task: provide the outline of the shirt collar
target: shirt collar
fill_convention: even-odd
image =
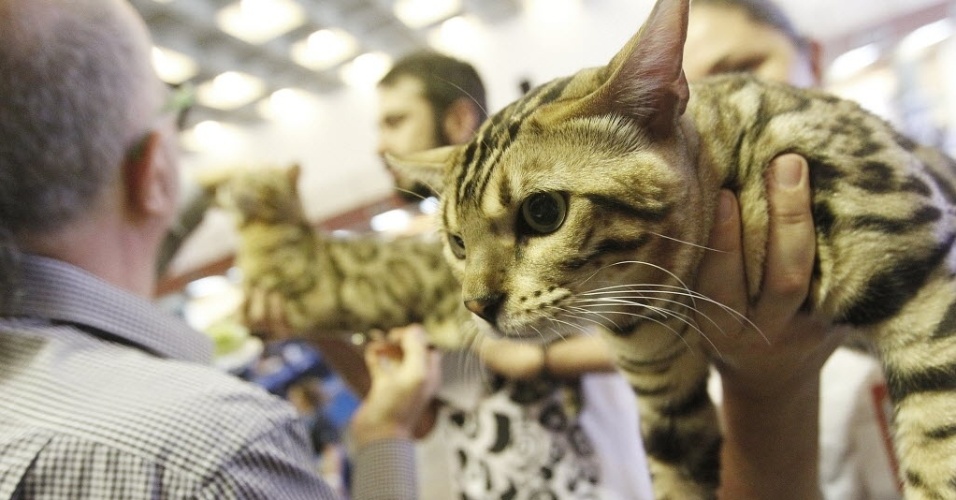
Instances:
[[[162,311],[149,301],[125,291],[75,266],[58,260],[32,255],[22,255],[16,293],[12,300],[0,301],[0,316],[16,316],[42,318],[57,322],[63,322],[104,332],[158,356],[207,364],[211,361],[212,347],[211,340],[178,318]]]

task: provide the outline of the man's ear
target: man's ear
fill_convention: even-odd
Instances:
[[[477,104],[469,98],[462,97],[457,99],[450,105],[443,118],[442,124],[442,128],[446,138],[453,144],[462,144],[469,141],[473,136],[475,132],[481,124],[479,109]]]
[[[179,180],[176,162],[165,146],[162,132],[152,130],[127,157],[123,167],[127,207],[134,214],[142,216],[170,214],[175,211],[178,205]]]

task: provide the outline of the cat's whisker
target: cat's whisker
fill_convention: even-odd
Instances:
[[[612,307],[610,306],[628,305],[649,310],[666,318],[675,319],[691,328],[709,343],[718,356],[722,357],[721,352],[710,338],[705,333],[691,315],[681,313],[676,310],[655,306],[641,302],[634,301],[632,297],[618,295],[614,296],[590,299],[575,298],[575,303],[586,303],[595,305],[599,307],[603,306]],[[703,314],[695,307],[679,301],[659,298],[655,300],[688,309],[707,319],[712,324],[723,334],[724,330],[713,320],[708,316]],[[631,312],[619,311],[609,311],[601,314],[621,314],[629,316],[637,316],[647,319],[654,319],[649,316]],[[678,292],[665,292],[677,295],[684,295]],[[647,297],[639,296],[640,300]],[[765,336],[760,332],[762,337],[767,340]],[[657,321],[660,325],[665,325],[661,322]],[[597,314],[594,310],[589,312]]]
[[[595,313],[586,307],[573,306],[567,307],[550,306],[551,309],[555,309],[559,311],[564,312],[570,316],[580,318],[580,316],[576,316],[576,314],[591,314]],[[612,324],[615,328],[619,329],[619,325],[609,318],[601,317]],[[598,326],[603,326],[603,324],[599,321],[588,318],[584,318]],[[572,311],[571,309],[576,309],[576,311]]]
[[[691,345],[682,334],[665,322],[650,316],[638,313],[630,312],[622,312],[622,314],[634,317],[643,320],[652,322],[657,324],[670,331],[686,345],[687,347],[692,349]]]
[[[716,328],[723,336],[727,335],[724,329],[715,321],[710,316],[703,313],[698,309],[678,301],[672,301],[664,299],[660,299],[661,301],[687,308],[694,312],[696,315],[705,319]],[[618,303],[623,303],[648,308],[663,315],[675,315],[680,314],[676,311],[641,303],[633,302],[626,298],[615,298],[607,300],[614,300]],[[697,322],[692,319],[689,315],[680,315],[688,324],[703,337],[707,338],[706,334]],[[601,299],[591,299],[600,303]],[[761,336],[766,340],[766,338],[761,332]]]
[[[548,317],[549,322],[561,324],[567,327],[572,330],[575,329],[580,328],[580,325],[570,322],[554,317]],[[555,334],[562,339],[566,339],[566,336],[562,330],[554,330]]]
[[[579,284],[582,285],[586,283],[595,276],[602,271],[618,265],[634,264],[645,265],[663,272],[672,278],[686,290],[691,290],[682,279],[672,272],[663,267],[646,261],[628,260],[622,260],[602,267],[587,277],[582,280]]]
[[[567,313],[568,317],[582,322],[586,321],[592,323],[593,323],[597,326],[601,326],[601,323],[587,316],[589,314],[596,314],[586,311],[582,314],[577,314]],[[592,334],[593,332],[582,324],[575,324],[576,330],[577,335],[583,335],[588,336]]]
[[[479,100],[475,98],[472,94],[465,89],[451,81],[447,79],[441,77],[436,74],[432,76],[438,80],[440,80],[459,91],[468,96],[471,100],[486,116],[490,116],[488,110],[483,106]]]
[[[715,252],[722,253],[727,253],[726,251],[717,249],[703,245],[672,237],[660,233],[649,231],[648,233],[665,239],[673,241],[693,247]]]
[[[602,312],[595,311],[585,308],[578,308],[582,310],[576,313],[568,313],[569,316],[582,321],[587,321],[594,324],[595,326],[604,327],[608,323],[614,325],[614,328],[619,330],[620,326],[613,319]],[[586,330],[583,325],[579,325],[579,329],[582,333],[587,331]],[[603,322],[599,321],[592,318],[589,316],[596,316],[605,321]]]
[[[537,326],[531,325],[531,329],[532,329],[538,334],[539,338],[544,339],[548,338],[536,327]]]
[[[473,352],[477,352],[483,339],[476,337],[465,340],[462,346],[466,351],[470,350]],[[462,377],[466,377],[470,368],[467,366],[470,362],[469,358],[465,358],[462,366],[459,366],[459,372]]]
[[[639,293],[656,294],[662,294],[666,293],[675,295],[686,296],[694,300],[702,301],[713,305],[717,307],[740,323],[755,331],[769,346],[770,340],[755,323],[744,314],[739,312],[731,307],[697,292],[672,285],[654,285],[650,286],[642,285],[619,285],[617,286],[607,287],[607,290],[597,289],[581,293],[580,296],[611,294],[622,293],[621,290],[612,290],[629,287],[638,287]],[[700,312],[699,308],[695,304],[693,308],[698,314],[706,319],[723,333],[724,331],[715,320]]]
[[[406,189],[396,186],[394,188],[395,191],[407,194],[420,199],[423,201],[427,199],[428,197],[421,194],[417,192]],[[436,192],[433,186],[426,182],[422,182],[422,184],[425,184],[432,193]]]
[[[702,312],[699,308],[685,304],[679,301],[675,301],[664,299],[656,299],[658,300],[691,309],[696,315],[705,319],[719,331],[722,335],[726,336],[727,334],[723,327],[708,315]],[[726,311],[740,324],[747,324],[754,330],[760,334],[763,339],[769,343],[769,341],[762,331],[752,323],[745,317],[733,310]],[[657,292],[660,293],[673,293],[680,296],[678,292]],[[722,307],[726,307],[721,304],[717,304]],[[642,296],[639,298],[647,298]]]
[[[690,287],[678,276],[674,273],[667,269],[662,266],[657,265],[646,261],[640,261],[626,260],[624,261],[620,261],[609,266],[608,267],[619,265],[630,264],[639,264],[648,266],[663,272],[669,276],[682,286],[686,290],[690,290]]]
[[[588,301],[595,303],[598,307],[605,306],[609,307],[623,304],[627,305],[631,305],[651,311],[661,316],[665,319],[670,318],[675,319],[686,325],[710,342],[706,335],[690,315],[681,313],[675,310],[632,301],[627,299],[613,298],[607,299],[596,299]],[[675,301],[664,301],[667,302],[696,311],[685,304]],[[635,314],[622,311],[611,311],[603,314]]]
[[[459,373],[463,379],[478,378],[483,386],[488,386],[491,382],[489,378],[490,374],[482,368],[481,360],[477,354],[473,356],[465,356],[462,366],[459,367]],[[480,334],[478,327],[474,322],[467,322],[463,324],[458,324],[463,335],[461,348],[465,351],[476,353],[480,352],[482,343],[486,341],[486,336]]]

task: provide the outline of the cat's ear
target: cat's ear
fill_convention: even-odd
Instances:
[[[398,156],[391,154],[385,154],[385,160],[389,169],[394,175],[406,183],[411,182],[416,182],[427,187],[434,193],[442,193],[446,173],[452,168],[454,162],[463,146],[445,146],[411,154]]]
[[[576,114],[581,115],[616,114],[625,116],[638,122],[654,135],[669,135],[674,130],[677,120],[685,111],[689,95],[688,84],[682,68],[682,60],[688,20],[689,0],[658,0],[642,27],[613,58],[603,70],[604,80],[598,89],[578,103]]]
[[[689,96],[688,84],[682,68],[682,62],[688,22],[689,0],[658,0],[641,29],[612,60],[608,66],[609,74],[601,98],[610,99],[609,105],[633,118],[645,121],[652,132],[667,134],[674,128],[676,120],[684,113]]]

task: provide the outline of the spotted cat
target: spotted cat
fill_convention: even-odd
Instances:
[[[318,230],[307,221],[298,193],[299,165],[288,167],[245,168],[213,175],[202,182],[215,189],[216,204],[231,213],[236,219],[240,241],[236,252],[236,265],[243,275],[243,287],[249,297],[256,296],[251,291],[270,291],[280,298],[281,312],[275,314],[294,332],[321,331],[367,332],[420,323],[428,330],[430,343],[445,349],[454,349],[467,344],[476,327],[459,301],[459,285],[441,255],[441,245],[431,236],[388,237],[375,235],[334,236]],[[257,307],[253,301],[246,301],[246,307]]]
[[[818,251],[807,308],[830,323],[853,326],[873,341],[885,368],[894,408],[895,440],[907,499],[955,499],[956,495],[956,256],[956,161],[915,143],[857,105],[817,91],[801,90],[740,75],[718,77],[688,86],[681,68],[689,0],[659,0],[644,26],[606,66],[584,70],[540,86],[487,120],[472,142],[391,160],[394,168],[440,190],[440,214],[446,257],[462,284],[462,300],[468,309],[505,335],[534,342],[542,336],[557,337],[589,324],[600,324],[615,354],[617,363],[638,396],[643,434],[658,498],[712,498],[718,482],[720,436],[715,411],[706,391],[708,364],[692,320],[695,277],[713,221],[720,188],[732,189],[741,201],[748,290],[755,298],[760,292],[768,230],[765,168],[780,153],[797,153],[808,159]]]

